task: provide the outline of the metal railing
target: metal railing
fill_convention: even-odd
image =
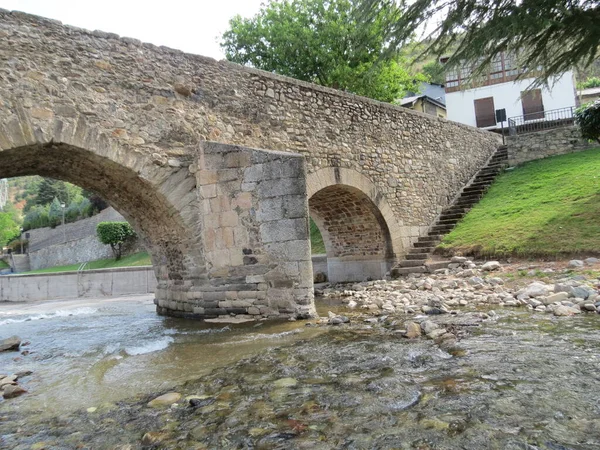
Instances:
[[[520,134],[535,132],[550,129],[561,127],[570,126],[574,124],[574,107],[567,107],[558,109],[539,112],[513,117],[508,119],[509,136],[514,136]]]

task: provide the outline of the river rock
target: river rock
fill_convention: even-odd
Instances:
[[[556,293],[543,298],[542,301],[545,305],[549,305],[549,304],[561,302],[566,300],[570,297],[568,293],[563,291],[564,292],[558,292]]]
[[[406,334],[404,335],[408,338],[416,338],[421,336],[421,327],[419,324],[410,321],[405,323]]]
[[[154,399],[148,403],[148,406],[153,407],[158,407],[169,406],[175,403],[181,399],[182,395],[178,393],[174,392],[170,392],[162,395]]]
[[[548,287],[544,284],[540,282],[533,282],[523,290],[521,292],[529,297],[539,297],[547,295],[549,291]]]
[[[501,264],[497,261],[489,261],[484,264],[483,265],[481,268],[483,271],[493,271],[498,270],[501,266]]]
[[[591,257],[584,260],[584,262],[588,265],[592,265],[600,262],[600,259],[593,257]]]
[[[7,338],[0,341],[0,351],[18,351],[21,344],[21,339],[17,336],[14,336]]]
[[[557,316],[570,316],[579,313],[579,311],[575,309],[568,306],[562,305],[558,305],[554,310],[554,315]]]
[[[572,290],[573,296],[576,297],[586,299],[590,296],[591,293],[595,293],[595,291],[591,290],[584,286],[576,286],[572,288]]]
[[[596,308],[594,304],[592,303],[586,303],[581,306],[582,310],[593,312],[597,311],[596,310]]]
[[[327,275],[323,272],[317,272],[314,277],[314,283],[322,283],[327,282]]]
[[[454,263],[462,264],[466,262],[468,258],[459,256],[455,256],[451,258],[451,262]]]
[[[432,331],[440,328],[438,324],[430,320],[425,320],[420,324],[422,331],[426,334],[428,334],[432,332]]]
[[[579,268],[584,266],[584,262],[580,260],[572,260],[568,262],[568,267],[573,268]]]
[[[168,433],[164,432],[148,432],[143,435],[141,442],[143,446],[148,447],[155,447],[159,445],[165,441],[169,437]]]
[[[7,385],[3,387],[3,394],[2,394],[5,399],[8,399],[17,397],[27,392],[25,389],[20,386],[16,385]]]

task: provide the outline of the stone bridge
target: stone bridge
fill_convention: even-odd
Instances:
[[[499,141],[490,133],[389,105],[303,82],[98,31],[91,32],[27,14],[0,10],[0,178],[37,174],[69,181],[101,195],[126,217],[142,237],[150,253],[158,281],[156,300],[158,313],[178,316],[211,317],[223,314],[305,317],[314,313],[311,257],[308,236],[309,214],[318,225],[325,240],[330,278],[335,281],[381,277],[427,228],[496,149]]]

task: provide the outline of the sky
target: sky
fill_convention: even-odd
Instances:
[[[17,10],[59,20],[63,23],[91,30],[99,30],[116,33],[124,37],[130,37],[158,45],[163,45],[188,52],[212,57],[216,59],[224,59],[224,55],[218,43],[219,37],[228,27],[229,19],[238,13],[247,18],[257,13],[263,0],[175,0],[163,1],[151,0],[29,0],[0,0],[0,9]]]

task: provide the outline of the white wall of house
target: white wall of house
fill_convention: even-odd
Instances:
[[[520,95],[533,83],[533,78],[529,78],[512,82],[498,84],[461,91],[446,93],[447,119],[476,127],[474,100],[489,97],[494,97],[494,109],[506,108],[507,118],[524,115]],[[544,111],[568,107],[572,107],[576,105],[575,87],[573,77],[573,73],[568,71],[550,85],[550,89],[541,87]],[[499,122],[496,127],[489,127],[486,129],[501,128]]]

